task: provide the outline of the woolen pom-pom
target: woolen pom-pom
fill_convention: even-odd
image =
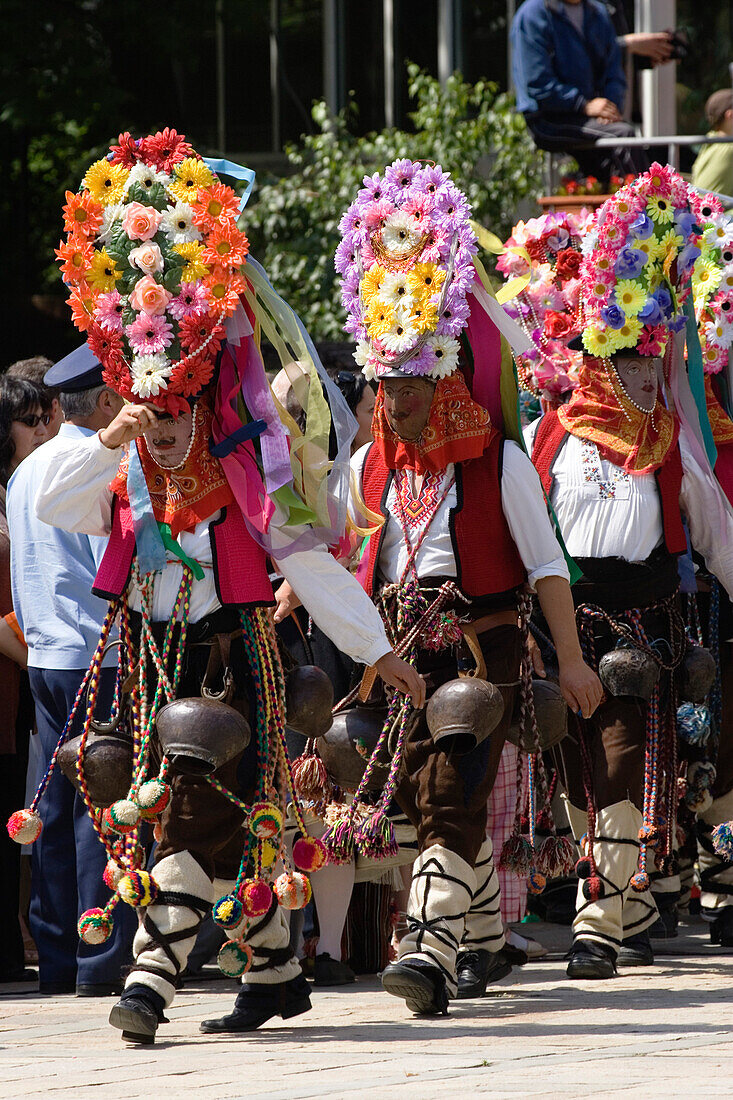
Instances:
[[[605,888],[601,879],[597,875],[593,875],[583,881],[582,888],[582,892],[585,899],[592,902],[600,900],[605,895]]]
[[[268,868],[274,864],[279,855],[280,847],[269,841],[261,841],[260,854],[261,863],[263,867]]]
[[[275,838],[280,834],[283,824],[283,816],[278,806],[269,802],[254,803],[250,815],[250,830],[257,839],[264,840]]]
[[[140,820],[140,812],[136,803],[129,799],[120,799],[104,811],[103,817],[114,832],[124,835],[133,832]]]
[[[727,861],[733,862],[733,821],[728,821],[715,826],[712,831],[712,842],[716,853],[721,857]]]
[[[7,830],[10,838],[19,844],[31,844],[37,840],[41,833],[43,825],[40,815],[29,809],[22,809],[13,813],[7,821]]]
[[[541,894],[545,888],[546,884],[546,876],[537,871],[531,871],[527,879],[527,886],[528,892],[534,895]]]
[[[113,928],[113,922],[106,912],[99,908],[92,908],[82,913],[78,921],[77,930],[80,938],[89,945],[98,945],[104,943],[111,935]]]
[[[137,794],[137,803],[141,816],[146,820],[151,820],[158,816],[167,807],[172,794],[171,787],[162,780],[155,778],[142,784]]]
[[[242,904],[236,895],[231,894],[220,897],[214,904],[212,910],[212,919],[218,926],[224,929],[229,929],[237,926],[242,920],[244,915]]]
[[[284,872],[274,882],[273,891],[281,907],[288,910],[298,910],[304,908],[311,899],[311,886],[307,877],[299,872]]]
[[[309,837],[300,837],[293,846],[293,861],[299,870],[309,873],[317,872],[328,863],[328,851],[320,839]]]
[[[272,891],[268,883],[261,879],[245,880],[240,890],[240,896],[244,915],[249,918],[261,916],[267,913],[272,903]]]
[[[649,875],[645,872],[638,872],[632,876],[629,884],[632,890],[639,893],[643,892],[649,888],[650,882]]]
[[[151,875],[145,871],[131,871],[124,875],[118,884],[117,891],[122,900],[133,907],[144,907],[153,903],[158,893],[158,887]]]
[[[592,868],[590,859],[586,857],[582,857],[575,863],[575,872],[578,878],[584,880],[589,878],[592,873]]]
[[[111,891],[116,891],[120,881],[125,874],[125,870],[113,859],[109,859],[106,865],[102,876],[105,884]]]
[[[252,962],[253,952],[250,946],[242,942],[230,941],[222,946],[218,954],[217,959],[220,970],[228,976],[233,978],[240,977],[248,971]]]

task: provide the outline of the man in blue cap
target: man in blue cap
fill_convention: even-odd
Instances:
[[[93,580],[107,540],[63,531],[38,520],[35,511],[36,493],[46,471],[81,439],[107,426],[121,408],[123,400],[103,383],[101,366],[85,343],[52,367],[44,377],[46,385],[60,389],[60,401],[65,418],[57,436],[39,448],[20,465],[8,484],[7,515],[11,538],[11,568],[14,609],[28,645],[28,666],[44,768],[51,758],[96,645],[107,602],[91,594]],[[109,941],[93,948],[79,940],[76,927],[79,914],[88,908],[105,905],[107,892],[101,878],[106,860],[80,797],[58,768],[53,773],[41,808],[44,830],[32,849],[32,896],[29,921],[39,954],[40,992],[49,994],[70,993],[85,996],[110,995],[122,988],[121,968],[130,961],[134,914],[122,914]],[[112,653],[103,670],[101,688],[109,703],[114,687],[116,659]]]

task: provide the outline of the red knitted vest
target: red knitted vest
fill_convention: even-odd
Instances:
[[[668,454],[663,464],[654,472],[660,497],[665,547],[670,554],[678,554],[686,552],[687,544],[679,503],[683,471],[679,443]],[[559,453],[569,435],[560,421],[556,410],[551,410],[544,415],[535,434],[531,459],[538,471],[544,489],[549,499],[554,483],[552,469]]]
[[[449,524],[457,572],[457,584],[466,595],[474,598],[512,594],[526,582],[526,571],[508,527],[502,508],[500,478],[504,439],[496,434],[481,457],[455,466],[457,505],[451,510]],[[372,594],[375,572],[386,525],[390,520],[386,508],[386,500],[394,472],[387,467],[377,444],[372,444],[366,456],[362,478],[364,501],[371,510],[385,517],[386,521],[382,528],[370,538],[368,546],[368,569],[363,582],[368,594]]]
[[[213,567],[217,596],[223,606],[255,606],[270,605],[274,602],[272,587],[269,579],[265,552],[257,545],[247,529],[239,507],[231,506],[222,510],[220,518],[210,523],[209,532],[211,543]],[[128,585],[135,551],[135,538],[130,503],[115,496],[113,502],[112,528],[108,544],[95,579],[93,593],[108,600],[119,597]]]

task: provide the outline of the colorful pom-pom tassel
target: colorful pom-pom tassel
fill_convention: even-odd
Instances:
[[[571,873],[575,862],[575,847],[569,838],[552,835],[545,838],[537,855],[536,862],[537,868],[548,878],[556,878],[565,876]]]
[[[728,821],[715,826],[712,831],[712,840],[713,846],[717,854],[727,861],[733,862],[733,821]]]
[[[82,913],[78,921],[77,930],[80,938],[89,945],[98,945],[103,943],[112,935],[113,925],[111,917],[103,910],[99,908],[92,908]]]
[[[272,891],[269,885],[262,879],[252,879],[244,881],[239,892],[244,915],[249,918],[259,917],[267,913],[272,903]]]
[[[108,859],[102,878],[105,884],[111,891],[116,891],[122,878],[123,878],[126,872],[114,859]]]
[[[160,815],[169,803],[172,795],[171,787],[159,778],[155,778],[142,784],[137,795],[137,804],[142,818],[149,821]]]
[[[532,868],[534,855],[532,847],[527,837],[516,832],[510,836],[503,846],[498,865],[499,869],[511,872],[521,877],[528,876]]]
[[[311,899],[311,887],[309,879],[305,875],[298,872],[284,872],[275,881],[273,885],[273,891],[281,907],[288,910],[298,910],[304,908]]]
[[[534,895],[541,894],[545,888],[546,884],[546,879],[545,875],[535,870],[530,872],[527,879],[527,886],[528,892]]]
[[[605,888],[601,879],[596,875],[592,875],[584,880],[582,886],[582,892],[585,899],[592,902],[598,901],[605,896]]]
[[[260,840],[268,840],[279,836],[283,826],[283,815],[278,806],[270,802],[260,802],[254,804],[250,812],[250,830],[255,837]]]
[[[19,844],[32,844],[37,840],[41,833],[43,825],[40,815],[29,809],[22,809],[13,813],[7,821],[7,830],[10,838]]]
[[[224,929],[230,929],[235,927],[243,921],[244,915],[242,903],[236,895],[231,894],[220,897],[214,904],[212,910],[212,919],[218,926]]]
[[[364,856],[373,859],[383,859],[397,855],[399,848],[397,844],[392,823],[382,810],[378,809],[367,817],[358,827],[355,831],[355,845]]]
[[[631,877],[629,885],[633,891],[640,893],[646,891],[650,885],[650,879],[648,874],[644,871],[639,871]]]
[[[310,873],[320,870],[328,861],[328,852],[326,847],[320,839],[309,837],[300,837],[293,846],[293,861],[299,870]]]
[[[136,803],[129,799],[121,799],[113,804],[104,811],[103,818],[113,832],[124,835],[133,832],[140,822],[140,812]]]
[[[133,907],[145,907],[153,903],[158,893],[158,887],[151,875],[145,871],[130,871],[122,877],[117,888],[117,892],[122,900]]]
[[[296,792],[302,799],[315,801],[319,801],[327,795],[330,787],[330,782],[325,764],[316,751],[310,752],[306,751],[292,763],[292,769],[293,784]]]
[[[586,855],[577,860],[575,867],[575,872],[578,878],[584,880],[590,878],[592,874],[592,865],[590,860]]]
[[[260,841],[260,858],[262,867],[267,868],[271,867],[277,859],[280,853],[280,847],[269,841]]]
[[[322,840],[327,849],[329,862],[337,865],[348,863],[353,859],[355,850],[355,828],[353,820],[347,814],[330,827],[323,836]]]
[[[703,746],[709,739],[712,727],[710,709],[702,704],[694,704],[686,701],[677,709],[677,729],[680,739],[690,745],[697,746]]]
[[[217,959],[220,970],[228,976],[233,978],[240,977],[248,971],[252,962],[253,952],[250,946],[240,941],[229,941],[221,947]]]

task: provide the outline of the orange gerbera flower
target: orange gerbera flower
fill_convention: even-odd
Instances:
[[[67,233],[89,237],[94,236],[102,224],[103,208],[92,196],[90,192],[84,191],[77,194],[67,191],[65,195],[67,202],[63,208],[64,218],[64,226]]]
[[[72,321],[79,331],[85,332],[92,326],[95,301],[94,294],[86,283],[82,283],[77,287],[73,288],[67,301],[72,311]]]
[[[246,235],[238,230],[235,224],[229,222],[223,225],[217,225],[208,237],[207,246],[202,256],[203,262],[212,266],[225,264],[234,267],[240,266],[244,261],[249,249],[249,243]]]
[[[59,247],[55,250],[55,254],[61,264],[61,271],[67,283],[76,285],[84,281],[93,257],[94,251],[86,238],[71,236],[67,242],[61,241]]]
[[[235,220],[239,215],[239,198],[232,189],[214,182],[209,188],[200,189],[196,200],[192,205],[194,222],[199,228],[212,229],[217,224],[222,225]]]
[[[204,280],[204,286],[208,287],[212,312],[222,310],[226,316],[231,315],[235,310],[239,301],[239,295],[244,292],[246,285],[244,278],[238,273],[217,265]]]

